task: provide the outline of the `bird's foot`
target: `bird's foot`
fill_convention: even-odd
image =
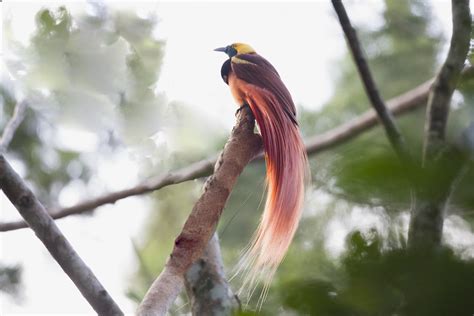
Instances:
[[[237,116],[241,110],[242,110],[246,107],[249,107],[249,105],[245,103],[246,104],[244,104],[237,109],[235,113],[235,116]]]

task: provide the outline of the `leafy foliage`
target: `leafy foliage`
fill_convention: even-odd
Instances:
[[[359,232],[354,232],[347,239],[347,252],[342,259],[340,273],[344,273],[343,282],[335,283],[320,279],[299,279],[285,285],[280,291],[283,305],[299,315],[343,316],[348,315],[398,315],[402,316],[417,315],[471,315],[474,311],[474,303],[471,298],[471,294],[474,289],[473,281],[474,263],[473,259],[463,260],[449,248],[443,248],[433,252],[416,251],[405,249],[383,249],[381,240],[376,234],[365,236]]]
[[[21,276],[22,270],[20,266],[6,266],[0,265],[0,291],[13,296],[18,296],[20,290],[21,280]]]
[[[67,132],[79,130],[88,133],[94,147],[87,149],[93,151],[100,147],[103,151],[111,151],[122,143],[138,147],[143,140],[157,132],[162,124],[164,97],[156,94],[152,87],[157,81],[162,60],[164,43],[153,36],[156,25],[156,18],[141,18],[135,14],[109,10],[93,4],[90,14],[74,16],[64,7],[42,9],[36,16],[36,30],[31,39],[30,44],[25,46],[14,39],[6,27],[8,37],[7,63],[9,72],[24,85],[8,90],[3,81],[4,114],[11,112],[16,100],[21,94],[29,101],[30,109],[11,146],[10,152],[27,167],[27,177],[35,186],[36,190],[44,200],[49,200],[71,181],[76,180],[87,181],[96,166],[87,162],[80,153],[83,149],[72,140],[65,140]],[[71,168],[79,171],[71,174]]]

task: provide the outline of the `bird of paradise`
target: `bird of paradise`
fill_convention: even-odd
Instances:
[[[304,197],[305,183],[309,177],[308,161],[304,145],[297,123],[295,106],[291,96],[275,68],[264,58],[256,53],[251,46],[241,43],[236,43],[214,50],[224,52],[230,57],[222,64],[221,75],[225,83],[229,85],[232,94],[240,110],[243,106],[249,106],[257,122],[263,141],[266,165],[268,190],[265,207],[258,228],[248,249],[242,258],[240,269],[246,271],[244,286],[254,284],[258,280],[264,280],[264,295],[278,267],[285,255],[296,232],[301,215]]]

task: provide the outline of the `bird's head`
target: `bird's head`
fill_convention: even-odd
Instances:
[[[231,58],[232,57],[239,54],[251,54],[255,53],[255,50],[249,45],[242,43],[234,43],[225,47],[217,48],[216,47],[215,51],[224,52]]]

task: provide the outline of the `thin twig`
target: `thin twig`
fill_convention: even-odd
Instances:
[[[172,172],[153,177],[137,185],[127,189],[105,194],[99,197],[81,202],[73,206],[51,211],[51,215],[53,219],[60,219],[72,215],[78,215],[104,205],[114,203],[121,199],[133,196],[149,193],[160,189],[169,185],[177,184],[210,175],[217,158],[219,154],[215,154],[207,158],[193,163],[185,167]],[[376,113],[372,110],[368,110],[359,116],[324,133],[311,137],[306,140],[306,147],[308,155],[313,155],[335,147],[356,137],[375,126],[379,123]],[[394,115],[399,115],[413,110],[424,105],[426,103],[430,87],[434,79],[431,79],[409,91],[387,101],[387,106],[390,112]],[[0,232],[5,232],[29,227],[24,221],[14,221],[8,222],[0,223]],[[466,76],[470,76],[474,70],[474,67],[466,67],[463,72]],[[256,157],[256,160],[262,160],[264,155],[260,154]]]
[[[194,163],[178,170],[151,178],[136,186],[126,189],[106,194],[97,198],[87,200],[73,206],[64,208],[51,212],[52,219],[58,219],[73,215],[84,213],[106,204],[114,203],[122,199],[133,196],[140,195],[158,190],[169,185],[176,184],[195,179],[210,175],[212,173],[213,167],[216,161],[216,155],[210,157]],[[20,229],[29,227],[24,221],[13,221],[11,222],[0,223],[0,231],[2,232]]]
[[[90,269],[81,259],[61,232],[54,221],[49,215],[45,209],[24,182],[12,168],[3,156],[0,153],[0,188],[16,208],[50,253],[73,282],[95,311],[100,315],[123,315],[122,311],[109,295]]]
[[[137,195],[148,193],[162,188],[166,186],[176,184],[206,176],[211,174],[218,155],[214,154],[208,158],[201,160],[181,169],[151,178],[140,184],[130,188],[106,194],[97,198],[81,202],[73,206],[52,211],[51,215],[54,219],[58,219],[86,212],[103,205],[113,203],[121,199]],[[324,133],[307,139],[306,144],[308,155],[312,155],[333,148],[338,145],[354,138],[378,124],[377,116],[373,110],[369,110],[348,122],[343,124]],[[390,111],[395,115],[401,114],[417,108],[425,104],[432,81],[431,79],[417,87],[388,101],[387,105]],[[24,221],[14,221],[8,222],[0,223],[0,232],[9,231],[28,227]],[[258,159],[264,159],[261,153],[255,158]]]
[[[371,109],[365,112],[359,116],[345,123],[322,134],[314,136],[308,139],[306,143],[306,148],[309,155],[333,148],[339,145],[355,138],[380,123],[378,116],[375,111]],[[428,95],[429,90],[433,80],[431,79],[413,89],[387,101],[387,109],[394,115],[400,115],[416,109],[425,105]]]
[[[23,101],[18,101],[15,107],[11,118],[6,125],[0,139],[0,153],[5,152],[7,149],[17,129],[23,120],[26,113],[27,103],[24,99]]]
[[[222,154],[218,160],[213,175],[209,177],[204,186],[204,192],[194,206],[179,236],[176,238],[174,248],[165,267],[148,291],[138,310],[138,315],[142,316],[157,315],[165,315],[170,306],[183,287],[184,274],[195,261],[200,258],[214,232],[216,226],[226,202],[238,177],[248,163],[261,149],[261,137],[254,133],[254,119],[249,108],[245,108],[239,112],[237,122],[227,143]]]
[[[217,158],[219,154],[215,154],[207,158],[193,163],[183,168],[164,174],[150,178],[142,183],[127,189],[105,194],[99,197],[81,202],[73,206],[51,211],[52,219],[60,219],[72,215],[76,215],[87,212],[104,205],[114,203],[122,199],[133,196],[149,193],[160,189],[169,185],[173,185],[203,177],[211,174]],[[308,155],[313,155],[335,147],[356,137],[375,126],[379,123],[376,113],[372,110],[368,110],[359,116],[324,133],[311,137],[306,140],[306,148]],[[433,78],[418,86],[386,102],[389,111],[394,115],[399,115],[416,109],[426,104],[430,87],[435,79]],[[29,227],[24,221],[14,221],[8,222],[0,223],[0,232],[5,232]],[[470,76],[474,70],[474,67],[466,67],[463,72],[466,76]],[[262,152],[255,157],[257,161],[263,159]]]
[[[446,125],[449,113],[449,109],[452,95],[458,83],[469,49],[471,34],[471,18],[469,4],[469,0],[452,0],[452,17],[453,25],[452,36],[449,51],[447,57],[436,78],[429,96],[427,110],[427,116],[425,130],[425,137],[423,157],[424,161],[436,158],[443,149],[445,136]]]
[[[154,177],[136,186],[126,189],[106,194],[100,197],[82,202],[74,206],[60,209],[51,212],[51,216],[55,219],[59,219],[72,215],[80,214],[106,204],[113,203],[121,199],[154,191],[169,185],[176,184],[210,175],[217,158],[217,153],[210,157],[192,164],[184,168],[168,173]],[[377,116],[373,110],[370,110],[355,118],[350,121],[319,135],[313,136],[306,141],[306,148],[309,156],[327,150],[352,139],[378,124]],[[395,115],[401,114],[425,105],[432,80],[429,80],[421,85],[387,102],[389,110]],[[0,223],[0,232],[9,231],[28,227],[24,221],[14,221],[8,222]],[[261,153],[257,158],[262,159]]]
[[[361,47],[355,30],[352,26],[343,4],[341,0],[332,0],[332,3],[336,12],[350,48],[351,53],[355,62],[366,92],[385,130],[390,142],[401,159],[405,161],[409,158],[403,137],[400,132],[391,114],[388,110],[380,94],[373,78]]]

